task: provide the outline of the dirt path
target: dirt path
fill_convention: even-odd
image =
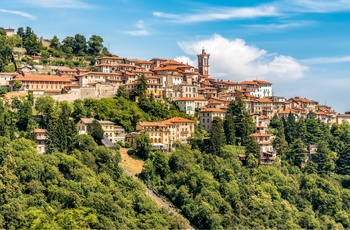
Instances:
[[[130,149],[124,148],[120,148],[120,152],[121,156],[122,159],[120,164],[126,169],[134,175],[141,173],[143,167],[143,163],[144,163],[141,159],[134,155],[128,155],[127,152]]]

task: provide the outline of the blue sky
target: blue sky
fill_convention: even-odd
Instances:
[[[0,26],[16,28],[29,26],[40,36],[49,39],[56,35],[61,39],[80,33],[87,38],[94,34],[104,37],[104,44],[116,55],[129,58],[150,59],[155,57],[172,58],[196,65],[196,54],[201,52],[203,46],[210,55],[211,77],[227,80],[238,81],[259,78],[273,82],[274,94],[288,98],[296,96],[309,98],[331,106],[338,112],[350,111],[350,77],[350,0],[260,0],[241,1],[235,0],[207,0],[203,1],[183,0],[101,0],[97,1],[87,0],[1,0],[0,11]]]

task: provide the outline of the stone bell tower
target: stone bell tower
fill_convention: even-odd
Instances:
[[[210,73],[209,56],[211,55],[206,53],[204,47],[202,50],[202,53],[197,55],[198,61],[198,69],[199,73],[205,77],[209,77]]]

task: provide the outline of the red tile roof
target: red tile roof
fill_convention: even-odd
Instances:
[[[70,83],[71,81],[69,79],[57,76],[49,75],[32,75],[26,74],[25,76],[19,75],[18,75],[12,80],[11,81],[19,80],[20,81],[36,81],[53,82],[63,82]]]
[[[194,121],[180,117],[174,117],[165,121],[169,121],[175,123],[194,123]]]
[[[208,112],[213,112],[226,113],[226,111],[218,108],[204,108],[200,110],[201,113]]]

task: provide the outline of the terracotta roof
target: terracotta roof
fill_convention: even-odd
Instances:
[[[165,121],[169,121],[175,123],[194,123],[194,121],[180,117],[174,117]]]
[[[108,63],[105,63],[101,64],[95,65],[99,67],[100,66],[104,66],[117,67],[121,66],[122,67],[131,67],[136,68],[136,67],[135,65],[120,63],[114,63],[108,64],[110,63],[106,64]]]
[[[38,81],[55,82],[65,82],[70,83],[71,81],[69,79],[57,76],[49,75],[32,75],[26,74],[25,76],[19,75],[16,76],[15,79],[11,80],[12,81],[18,80],[21,81]]]
[[[290,109],[286,109],[277,113],[282,114],[290,114],[288,113],[296,114],[296,112]]]
[[[176,100],[174,101],[207,101],[207,99],[203,98],[180,98]]]
[[[249,136],[256,137],[270,137],[271,135],[272,134],[260,133],[254,133]]]
[[[167,60],[161,64],[165,65],[183,65],[183,63],[173,60]]]
[[[80,119],[84,124],[88,124],[93,123],[91,122],[95,119],[93,118],[82,118]]]
[[[45,133],[48,131],[45,129],[34,129],[33,132],[36,133]]]
[[[253,81],[243,81],[238,84],[245,85],[257,85],[257,83]]]
[[[258,102],[271,102],[273,101],[269,98],[265,97],[266,98],[259,98],[254,101]]]
[[[144,127],[163,127],[167,125],[168,124],[166,124],[162,122],[140,122],[136,123]]]
[[[163,71],[167,70],[178,71],[177,67],[175,66],[166,66],[164,67],[158,67],[153,69],[153,71]]]
[[[262,80],[253,80],[259,84],[271,84],[273,83]]]
[[[204,108],[200,110],[201,113],[206,112],[217,112],[226,113],[226,111],[218,108]]]

